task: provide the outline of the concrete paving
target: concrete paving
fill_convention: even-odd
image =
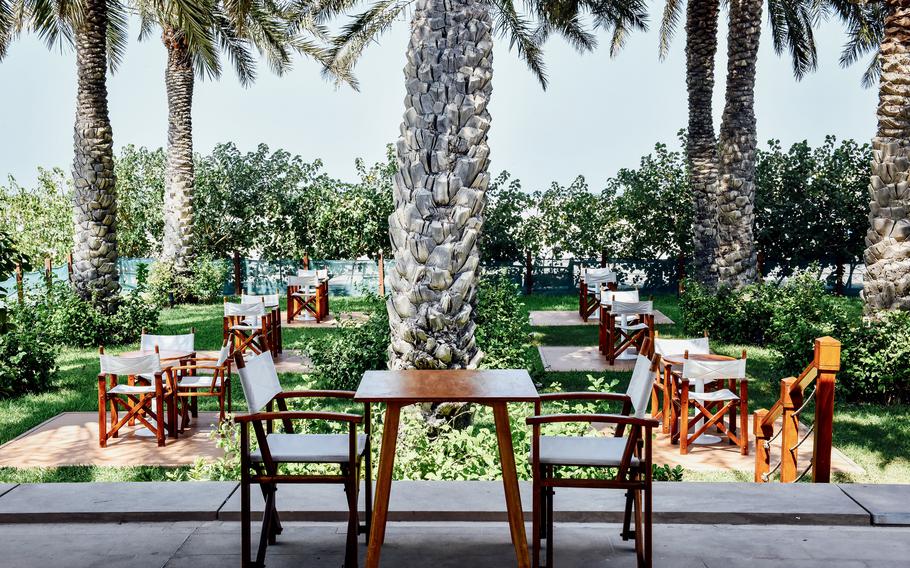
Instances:
[[[559,372],[588,371],[593,372],[620,372],[631,371],[634,367],[635,359],[617,359],[614,365],[609,365],[604,356],[600,354],[598,346],[537,346],[543,366],[546,371]]]
[[[842,527],[769,525],[763,526],[723,525],[654,525],[654,567],[713,567],[793,566],[809,568],[856,568],[905,565],[910,553],[910,527]],[[7,525],[0,541],[0,557],[4,566],[85,568],[101,566],[117,568],[173,567],[214,568],[239,565],[239,524],[231,522],[182,522],[166,523]],[[515,565],[514,553],[505,523],[390,523],[383,549],[382,566],[401,568],[463,568],[501,568]],[[635,567],[634,542],[622,541],[618,524],[557,524],[554,531],[555,565],[561,568]],[[265,562],[269,568],[336,568],[342,564],[344,549],[344,525],[340,523],[285,523],[277,544],[269,548]],[[361,536],[360,565],[364,564],[366,548]]]
[[[317,323],[315,319],[305,320],[298,318],[289,324],[286,319],[287,314],[282,312],[282,328],[300,328],[323,327],[337,327],[344,322],[352,321],[357,322],[362,322],[368,320],[369,314],[365,312],[358,312],[345,312],[337,314],[330,313],[329,317]]]
[[[838,487],[870,513],[873,524],[882,525],[910,525],[910,485],[876,485],[854,484],[842,484]]]
[[[21,484],[0,497],[0,523],[84,522],[171,521],[196,520],[215,520],[218,511],[238,485],[233,482],[140,482],[126,483],[111,483],[67,483]]]
[[[599,314],[596,312],[585,322],[580,316],[577,311],[545,310],[541,311],[533,310],[529,312],[530,316],[530,325],[535,326],[569,326],[592,325],[598,325],[599,321]],[[663,325],[674,324],[674,321],[658,310],[654,310],[655,325]]]

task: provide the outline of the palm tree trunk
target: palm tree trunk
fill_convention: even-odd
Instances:
[[[901,1],[887,0],[884,34],[879,57],[882,69],[878,111],[878,129],[873,142],[873,158],[870,191],[870,228],[866,236],[864,291],[865,310],[868,315],[891,309],[910,310],[910,218],[907,211],[910,206],[910,190],[907,185],[910,174],[910,7]]]
[[[397,147],[399,169],[395,177],[394,210],[389,219],[389,230],[396,263],[386,279],[391,293],[388,305],[391,331],[390,368],[475,368],[481,357],[474,340],[479,255],[477,243],[489,179],[487,135],[491,122],[487,106],[491,93],[492,63],[491,17],[485,4],[474,0],[418,0],[413,18],[412,33],[407,51],[405,112]]]
[[[162,251],[162,259],[174,262],[177,272],[186,272],[189,268],[193,253],[193,223],[194,219],[193,202],[194,175],[192,131],[192,103],[194,83],[194,72],[186,42],[182,35],[165,26],[162,36],[168,55],[165,77],[168,101],[168,141],[164,199],[164,225]]]
[[[105,0],[85,0],[84,18],[75,30],[75,44],[77,63],[78,88],[74,140],[75,157],[73,166],[75,238],[73,256],[74,263],[73,282],[76,290],[81,296],[94,302],[99,308],[108,313],[116,309],[120,288],[117,266],[116,215],[116,194],[112,144],[112,130],[108,114],[106,80],[106,49],[107,9]]]
[[[719,144],[720,162],[720,178],[717,203],[718,279],[721,284],[735,287],[754,282],[756,278],[756,251],[753,233],[755,192],[754,183],[756,141],[756,121],[754,111],[754,88],[763,4],[762,0],[730,0],[728,44],[728,63],[725,107],[722,119]]]
[[[694,213],[693,232],[694,257],[693,262],[693,278],[710,287],[717,283],[716,201],[718,174],[717,142],[715,136],[712,109],[715,58],[717,47],[719,0],[690,0],[687,5],[686,38],[688,105],[687,157],[689,169],[689,184],[691,189]]]

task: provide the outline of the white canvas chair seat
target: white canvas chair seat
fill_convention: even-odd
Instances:
[[[710,354],[709,342],[709,338],[705,337],[700,338],[682,339],[671,339],[655,338],[655,352],[663,357],[683,354],[687,352],[690,354]]]
[[[638,322],[623,321],[622,319],[616,321],[615,327],[628,331],[647,329],[649,327],[646,323]]]
[[[540,436],[540,463],[549,465],[618,467],[620,463],[627,444],[627,439],[623,437],[589,436]],[[636,466],[639,462],[637,458],[633,457],[631,463]]]
[[[146,394],[153,394],[157,391],[154,385],[135,385],[119,384],[108,390],[108,393],[113,394],[133,395]]]
[[[279,294],[252,295],[242,294],[241,297],[241,304],[250,304],[260,302],[267,308],[273,308],[279,305]]]
[[[230,329],[234,330],[243,331],[250,331],[259,329],[260,325],[259,325],[254,321],[246,321],[243,323],[233,325]]]
[[[202,376],[189,376],[182,378],[178,383],[179,388],[208,388],[212,387],[213,381],[213,377],[204,375]],[[220,388],[222,385],[222,381],[221,377],[217,377],[214,381],[215,388]]]
[[[728,389],[720,389],[712,392],[697,393],[691,390],[688,396],[692,400],[696,400],[702,402],[719,402],[738,401],[740,397]]]
[[[155,349],[155,347],[163,351],[178,351],[191,352],[195,351],[194,344],[195,333],[172,335],[155,335],[142,333],[140,341],[140,349],[150,351]]]
[[[349,436],[345,434],[301,434],[273,433],[266,437],[272,460],[279,463],[349,463]],[[366,445],[366,435],[360,433],[357,437],[357,455],[363,455]],[[257,449],[251,452],[251,461],[256,462],[262,462],[261,452]]]

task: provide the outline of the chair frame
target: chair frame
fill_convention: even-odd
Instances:
[[[269,321],[270,325],[269,330],[269,343],[273,356],[283,353],[282,320],[280,301],[276,306],[265,306],[265,310],[270,316]],[[256,296],[265,304],[264,295],[253,295],[241,294],[241,304],[244,296]],[[280,294],[273,295],[280,298]]]
[[[97,377],[98,382],[99,424],[99,446],[105,448],[109,439],[118,438],[119,430],[127,424],[131,425],[138,421],[149,430],[155,433],[156,442],[159,447],[164,447],[169,433],[171,438],[177,438],[176,421],[176,411],[173,394],[174,390],[170,375],[161,369],[154,374],[155,393],[126,394],[108,393],[119,384],[119,375],[99,373]],[[136,375],[128,375],[126,384],[134,386]],[[117,409],[118,405],[127,413],[120,419]],[[99,354],[104,355],[104,347],[99,347]],[[154,398],[155,410],[150,406]],[[110,416],[110,424],[108,427],[108,412]]]
[[[317,323],[321,323],[323,319],[327,319],[329,312],[328,298],[329,294],[328,285],[328,279],[320,281],[318,274],[314,274],[313,278],[315,293],[310,299],[304,299],[299,296],[301,285],[289,283],[287,289],[287,323],[293,323],[296,318],[306,311],[312,314]],[[298,276],[294,278],[311,278],[308,276]],[[320,271],[312,271],[317,273]]]
[[[600,350],[605,356],[609,365],[614,365],[619,355],[634,345],[639,353],[650,358],[653,354],[653,349],[655,334],[654,314],[639,314],[638,319],[647,326],[647,328],[627,330],[617,327],[617,315],[611,311],[611,304],[600,303],[599,340]]]
[[[358,535],[363,534],[369,536],[372,513],[371,429],[370,404],[364,403],[364,415],[325,411],[288,411],[287,400],[303,398],[327,398],[353,400],[355,393],[351,391],[319,390],[303,390],[279,392],[268,404],[267,411],[235,416],[234,420],[240,425],[241,488],[241,567],[263,568],[267,546],[275,543],[282,528],[276,504],[277,484],[282,483],[343,484],[347,494],[348,508],[348,527],[344,568],[358,568]],[[340,475],[321,475],[281,474],[278,469],[279,464],[272,459],[266,436],[273,430],[273,421],[281,421],[286,433],[293,433],[293,420],[324,420],[346,423],[348,427],[349,445],[349,461],[341,465]],[[265,500],[261,533],[255,561],[251,561],[251,514],[250,493],[252,484],[259,485]],[[362,465],[365,479],[365,523],[360,525],[358,507],[361,469]],[[262,458],[262,462],[253,462],[251,457],[249,427],[251,423]],[[366,437],[365,449],[362,456],[357,453],[357,429],[362,423]],[[233,355],[237,370],[245,367],[244,360],[238,352]],[[276,412],[271,409],[273,403],[279,408]]]
[[[740,400],[709,402],[705,404],[689,397],[689,379],[682,377],[682,372],[670,374],[673,382],[674,400],[674,413],[679,419],[671,424],[671,442],[680,446],[680,454],[687,455],[691,445],[712,426],[727,437],[729,444],[738,446],[742,455],[748,455],[748,423],[749,419],[748,404],[748,379],[723,379],[714,382],[718,383],[727,382],[729,390],[738,396]],[[704,419],[703,425],[697,430],[690,434],[690,423],[696,422]],[[695,412],[693,416],[689,416],[690,403]],[[742,360],[747,358],[746,350],[742,350]],[[723,419],[726,414],[729,423],[725,425]],[[737,421],[737,409],[740,415]]]
[[[274,325],[273,320],[274,311],[264,310],[263,316],[259,316],[259,327],[253,329],[247,334],[245,330],[234,329],[235,326],[243,325],[245,318],[250,316],[236,315],[223,315],[223,341],[230,340],[232,345],[231,353],[238,352],[243,353],[246,349],[250,349],[257,355],[267,350],[272,351],[270,339]],[[224,303],[228,304],[228,298],[224,297]]]
[[[638,566],[651,568],[652,560],[652,429],[661,424],[656,420],[631,416],[633,405],[631,397],[624,393],[596,392],[543,393],[535,404],[535,415],[525,421],[532,426],[532,450],[531,463],[533,479],[532,486],[532,568],[553,568],[553,522],[553,499],[555,487],[576,487],[626,489],[626,499],[622,535],[623,540],[635,538]],[[561,479],[554,476],[554,470],[558,465],[542,464],[540,460],[540,425],[561,422],[607,423],[615,425],[614,437],[623,437],[627,425],[631,431],[615,478],[611,480],[583,479]],[[543,402],[588,400],[622,402],[621,414],[541,414]],[[651,360],[650,373],[656,372],[661,367],[660,356],[656,354]],[[547,540],[545,565],[540,564],[541,546],[543,539]],[[635,512],[635,531],[631,530],[633,507]],[[639,466],[632,465],[632,457],[639,458]],[[594,467],[617,467],[613,466],[589,466]]]
[[[616,291],[618,286],[616,282],[610,282],[604,283],[602,279],[595,279],[595,289],[591,290],[584,277],[579,280],[579,314],[584,322],[587,322],[591,315],[596,312],[600,304],[600,300],[597,295],[598,287],[602,287],[609,291]]]
[[[225,406],[228,413],[232,413],[231,378],[231,371],[232,359],[230,355],[221,365],[217,365],[217,357],[201,357],[195,356],[185,360],[186,364],[167,368],[166,373],[174,375],[171,381],[178,386],[175,392],[177,407],[177,412],[181,418],[180,432],[190,423],[190,415],[193,419],[198,417],[198,398],[203,397],[217,397],[219,404],[219,422],[225,422]],[[212,382],[206,391],[204,387],[181,387],[179,383],[180,378],[188,376],[197,376],[199,370],[212,370]],[[217,379],[221,377],[221,387],[217,386]],[[180,399],[185,399],[181,409]]]
[[[662,423],[661,429],[663,434],[669,434],[671,430],[671,425],[675,423],[678,417],[676,413],[674,402],[673,375],[672,365],[665,362],[662,369],[658,369],[655,373],[654,388],[652,392],[651,418],[660,419]],[[659,332],[655,330],[654,339],[654,352],[657,353],[657,342],[660,338]],[[704,330],[703,337],[709,339],[708,333]],[[688,358],[688,350],[684,354]]]

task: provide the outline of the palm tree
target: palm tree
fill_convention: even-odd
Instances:
[[[391,331],[390,368],[475,368],[483,357],[474,340],[479,263],[478,238],[482,229],[485,194],[489,181],[487,135],[492,121],[488,109],[492,87],[493,30],[507,37],[544,87],[546,83],[540,44],[553,32],[565,36],[580,50],[593,49],[595,39],[582,22],[580,12],[591,13],[596,27],[611,27],[614,51],[621,45],[629,29],[645,27],[643,6],[638,2],[539,4],[531,7],[540,23],[535,29],[528,20],[518,14],[510,0],[382,0],[346,26],[336,41],[331,67],[341,73],[350,68],[370,39],[385,30],[406,7],[414,5],[405,69],[405,111],[397,145],[398,167],[393,195],[395,209],[389,219],[389,233],[397,265],[387,273],[388,305]]]
[[[726,103],[721,127],[719,156],[714,134],[712,108],[719,5],[718,0],[689,0],[686,12],[686,30],[687,78],[689,113],[687,156],[695,222],[693,228],[694,260],[694,278],[711,286],[719,280],[726,285],[739,285],[755,278],[755,253],[752,233],[754,217],[754,159],[756,143],[754,108],[755,65],[761,26],[762,0],[732,0],[730,4]],[[812,0],[767,0],[774,49],[779,55],[785,48],[790,51],[794,73],[798,79],[816,67],[817,60],[812,27],[817,18],[817,4]],[[667,0],[661,30],[660,55],[665,56],[680,16],[681,0]]]
[[[73,166],[75,239],[73,253],[74,268],[73,283],[76,291],[106,313],[116,311],[120,289],[117,266],[116,201],[112,132],[107,105],[106,73],[109,65],[112,71],[120,61],[126,42],[126,16],[121,5],[114,0],[82,0],[75,2],[60,0],[20,0],[12,10],[20,17],[15,30],[30,29],[44,39],[48,47],[68,45],[75,47],[77,66],[77,102],[74,135],[75,156]]]
[[[255,61],[250,47],[256,47],[267,60],[273,70],[280,74],[289,68],[292,48],[319,58],[323,53],[311,42],[295,37],[295,30],[272,3],[259,0],[239,3],[198,0],[195,5],[172,0],[135,0],[134,4],[141,20],[140,40],[147,38],[155,27],[160,28],[162,41],[168,54],[165,78],[168,102],[168,138],[164,201],[164,223],[162,258],[172,262],[178,272],[185,273],[189,270],[193,256],[193,199],[194,177],[192,128],[192,100],[196,74],[213,78],[221,76],[220,51],[227,53],[242,84],[249,85],[255,78]]]

